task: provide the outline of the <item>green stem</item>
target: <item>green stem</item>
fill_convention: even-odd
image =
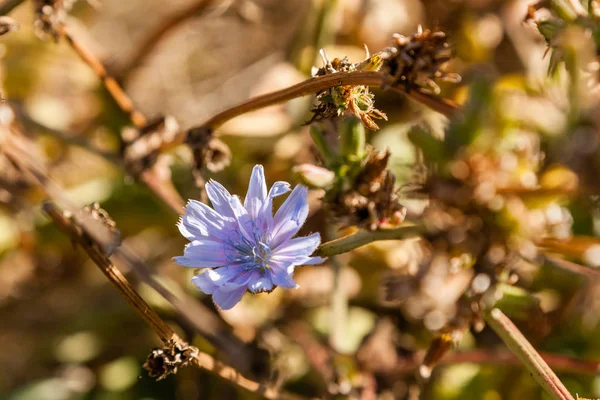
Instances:
[[[334,256],[330,258],[330,261],[334,279],[331,296],[330,313],[329,343],[332,348],[337,351],[342,350],[344,339],[347,329],[348,298],[345,289],[341,283],[341,276],[343,267],[339,258]]]
[[[326,257],[344,253],[375,241],[388,240],[401,240],[416,237],[422,232],[423,228],[415,225],[405,226],[392,229],[381,229],[374,231],[362,231],[334,240],[322,244],[317,250],[316,255]]]
[[[534,378],[553,399],[558,400],[574,400],[573,396],[567,390],[559,379],[540,355],[513,323],[500,309],[495,308],[485,315],[486,321],[489,325],[500,337],[508,347],[520,360],[526,367]]]

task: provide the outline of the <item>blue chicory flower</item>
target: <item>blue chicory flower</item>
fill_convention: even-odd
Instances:
[[[183,256],[174,258],[179,265],[195,268],[208,268],[191,280],[203,292],[211,295],[215,304],[223,310],[230,309],[238,303],[247,290],[253,293],[272,291],[276,286],[287,288],[298,288],[292,276],[296,266],[322,263],[324,258],[310,256],[320,244],[319,232],[305,237],[293,238],[306,220],[308,212],[307,187],[297,185],[273,217],[272,199],[290,191],[290,185],[286,182],[276,181],[268,192],[262,165],[256,165],[253,170],[246,197],[243,206],[238,196],[232,195],[220,184],[212,180],[206,184],[206,191],[214,209],[198,201],[190,200],[178,225],[180,231],[190,242],[185,248]]]

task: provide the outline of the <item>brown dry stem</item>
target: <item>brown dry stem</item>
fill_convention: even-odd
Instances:
[[[64,211],[51,202],[46,202],[42,207],[45,212],[60,229],[70,236],[73,241],[79,244],[110,281],[114,285],[115,285],[128,302],[140,316],[159,337],[167,348],[175,343],[180,343],[184,347],[189,348],[160,317],[143,299],[106,255],[100,249],[98,245],[71,213]],[[279,393],[263,384],[246,378],[234,368],[217,360],[213,357],[194,348],[189,354],[190,358],[187,362],[214,374],[248,392],[260,395],[264,398],[271,399],[301,399],[301,397],[286,393]]]
[[[147,117],[135,107],[131,99],[114,78],[110,76],[99,58],[94,55],[85,45],[74,36],[67,26],[63,25],[61,31],[63,36],[79,56],[95,73],[101,80],[106,89],[118,105],[129,117],[134,125],[138,128],[145,126],[148,122]],[[184,207],[184,202],[174,187],[170,180],[166,181],[161,179],[158,174],[153,168],[149,168],[141,173],[140,178],[147,186],[177,214],[181,214]]]
[[[240,115],[299,97],[308,95],[337,86],[354,86],[358,85],[379,87],[388,85],[382,72],[368,71],[354,71],[352,72],[339,72],[312,78],[287,88],[252,98],[236,106],[230,108],[210,118],[201,125],[195,127],[189,130],[214,130],[226,122]],[[458,110],[459,106],[451,101],[431,94],[425,93],[418,89],[411,90],[407,92],[401,87],[391,87],[393,91],[404,94],[408,97],[448,117]]]

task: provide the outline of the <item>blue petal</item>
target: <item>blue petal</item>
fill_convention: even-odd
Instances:
[[[226,251],[225,246],[229,246],[226,244],[221,242],[210,240],[195,240],[185,246],[185,247],[183,256],[175,257],[176,261],[179,265],[196,268],[211,268],[223,266],[227,263]]]
[[[278,210],[275,215],[273,223],[273,227],[270,244],[274,248],[280,244],[292,238],[299,230],[306,220],[308,213],[308,205],[307,198],[308,190],[305,186],[297,185],[290,195]]]
[[[268,197],[271,199],[282,195],[289,192],[291,189],[290,190],[290,185],[288,182],[282,181],[276,181],[273,185],[269,191]]]
[[[191,241],[197,238],[204,237],[215,237],[221,239],[225,239],[230,233],[227,227],[231,221],[223,217],[206,205],[200,202],[194,200],[190,200],[185,209],[185,213],[181,218],[178,224],[179,229],[182,235]]]
[[[261,292],[266,291],[271,291],[274,286],[269,272],[265,272],[265,274],[255,279],[248,283],[248,289],[253,293]]]
[[[230,291],[223,291],[223,288],[219,288],[214,292],[212,297],[213,301],[217,307],[223,310],[228,310],[232,308],[240,301],[244,294],[246,290],[246,286],[242,286]]]
[[[277,260],[290,257],[298,257],[298,261],[303,260],[315,251],[321,241],[319,233],[314,233],[305,237],[300,237],[286,241],[273,250],[273,259]]]
[[[256,165],[253,169],[246,197],[244,202],[244,206],[253,220],[259,216],[260,211],[267,196],[267,187],[264,174],[264,170],[262,165]]]
[[[257,219],[257,226],[260,230],[271,232],[273,228],[273,219],[272,202],[273,198],[280,196],[290,191],[290,184],[286,182],[282,181],[276,181],[273,185],[269,191],[266,202],[265,201]]]
[[[212,269],[208,269],[202,273],[193,277],[192,282],[203,292],[207,294],[212,294],[222,285],[228,281],[234,279],[241,271],[240,266],[227,266],[222,268]]]
[[[234,279],[230,280],[221,286],[220,290],[224,292],[228,292],[236,289],[242,286],[245,288],[247,288],[248,283],[259,278],[260,276],[260,272],[254,269],[249,269],[244,271],[237,275]]]
[[[308,257],[310,258],[306,261],[297,265],[316,265],[324,263],[327,259],[328,258],[324,258],[317,256],[313,256],[315,257]]]
[[[234,218],[237,223],[238,230],[241,235],[248,241],[252,244],[255,244],[256,240],[253,234],[253,226],[252,221],[246,209],[242,205],[240,199],[236,196],[232,196],[229,201],[229,205],[231,208],[234,215]]]
[[[233,212],[229,204],[229,201],[232,196],[223,185],[211,179],[205,186],[206,191],[211,203],[216,211],[224,216],[233,218],[234,216]]]
[[[292,289],[299,287],[293,279],[294,265],[289,263],[279,262],[273,261],[269,264],[271,272],[271,278],[274,284],[283,288]]]

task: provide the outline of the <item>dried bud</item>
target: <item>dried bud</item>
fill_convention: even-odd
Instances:
[[[387,168],[390,152],[378,152],[369,148],[358,173],[352,176],[348,182],[344,182],[344,186],[349,188],[340,192],[331,192],[326,199],[326,205],[336,221],[346,226],[354,225],[375,231],[381,224],[394,222],[398,223],[402,222],[405,211],[404,207],[398,203],[398,196],[395,189],[395,177]]]
[[[446,34],[441,31],[424,30],[419,26],[418,32],[408,37],[396,34],[393,41],[393,46],[382,51],[384,61],[382,70],[387,77],[388,84],[392,86],[402,85],[408,90],[418,88],[427,92],[439,93],[440,89],[436,81],[460,82],[460,76],[446,71],[448,61],[452,58],[453,52],[447,41]]]
[[[441,335],[432,341],[422,364],[419,369],[419,373],[423,379],[427,379],[430,377],[432,369],[453,346],[459,342],[463,335],[462,331],[456,330]]]
[[[219,172],[231,164],[231,152],[228,146],[220,140],[214,137],[212,129],[204,127],[190,129],[187,134],[186,142],[190,147],[193,153],[194,162],[193,171],[196,181],[197,187],[202,187],[205,182],[201,172],[204,167],[213,172]]]
[[[169,375],[177,372],[178,368],[188,366],[191,362],[199,353],[198,349],[182,341],[172,339],[162,348],[155,348],[149,355],[143,366],[147,370],[150,377],[154,378],[158,381],[164,379]]]
[[[294,167],[293,171],[302,183],[312,188],[323,188],[328,186],[333,183],[335,178],[335,174],[331,171],[327,169],[310,164],[303,164]]]
[[[219,172],[231,164],[231,152],[228,146],[220,140],[216,138],[212,138],[202,150],[201,154],[203,162],[207,169],[212,172]]]

